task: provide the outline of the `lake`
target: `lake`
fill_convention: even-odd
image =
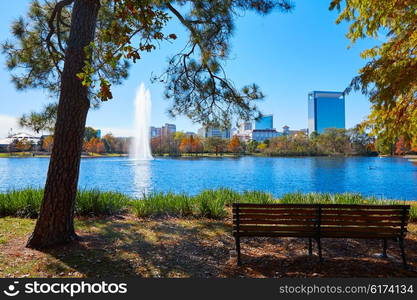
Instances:
[[[133,196],[139,196],[154,191],[196,193],[204,189],[227,187],[238,191],[251,190],[263,190],[278,196],[290,192],[328,192],[332,193],[349,192],[360,193],[364,195],[405,200],[417,200],[417,166],[405,159],[384,157],[334,157],[278,158],[254,157],[226,158],[160,158],[147,162],[138,162],[125,158],[117,157],[113,158],[92,158],[82,159],[79,186],[81,188],[96,188],[102,190],[113,190],[123,192]],[[0,158],[0,192],[28,187],[42,187],[45,182],[49,158]]]

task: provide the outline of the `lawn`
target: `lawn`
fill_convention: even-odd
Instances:
[[[320,264],[316,255],[308,257],[306,240],[292,238],[270,239],[259,238],[242,241],[243,266],[237,267],[234,246],[234,240],[231,234],[231,225],[230,214],[223,220],[216,220],[200,218],[138,218],[134,215],[126,214],[115,217],[87,218],[77,218],[76,223],[77,232],[81,238],[79,242],[42,252],[25,248],[25,243],[36,221],[32,219],[14,218],[10,217],[0,218],[0,277],[197,277],[201,278],[220,277],[417,277],[417,223],[411,223],[406,241],[406,251],[411,267],[408,271],[402,268],[397,244],[390,241],[388,251],[389,259],[378,258],[375,254],[381,252],[381,241],[327,239],[323,240],[324,263]]]

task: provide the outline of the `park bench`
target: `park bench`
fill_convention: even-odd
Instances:
[[[236,240],[237,262],[241,266],[241,259],[240,238],[245,237],[288,237],[307,238],[309,255],[312,255],[312,238],[317,242],[318,254],[321,262],[322,256],[321,238],[328,238],[381,239],[383,247],[382,257],[387,257],[387,240],[394,240],[398,241],[403,264],[407,268],[404,246],[404,239],[406,234],[410,205],[355,205],[333,204],[254,204],[234,203],[233,208],[233,234]]]

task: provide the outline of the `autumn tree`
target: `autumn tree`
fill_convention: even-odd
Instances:
[[[183,137],[179,146],[179,148],[180,152],[185,153],[194,153],[196,154],[203,151],[203,144],[199,136],[189,135]]]
[[[54,136],[51,135],[47,136],[43,139],[42,144],[42,148],[44,151],[51,152],[53,145],[53,137]]]
[[[203,152],[203,144],[201,139],[199,136],[189,135],[188,137],[189,143],[191,146],[191,152],[197,154],[201,152]]]
[[[242,148],[241,142],[237,136],[233,136],[229,143],[228,142],[227,149],[228,151],[236,154],[240,152],[241,152]]]
[[[26,138],[25,138],[18,140],[15,144],[15,148],[19,151],[27,151],[31,150],[32,146],[32,143]]]
[[[102,140],[101,139],[97,139],[98,141],[96,143],[95,152],[101,154],[105,152],[105,146]]]
[[[153,154],[155,154],[157,153],[161,155],[163,154],[162,145],[162,138],[163,137],[160,136],[152,138],[150,143],[151,145],[151,149]]]
[[[372,105],[370,114],[363,127],[369,129],[373,135],[377,136],[380,144],[388,151],[393,141],[402,136],[405,140],[413,142],[417,140],[417,24],[416,19],[417,1],[393,0],[331,0],[330,9],[340,9],[340,14],[336,23],[347,21],[350,25],[347,36],[353,44],[358,40],[366,38],[373,38],[378,39],[378,43],[373,47],[362,52],[361,56],[368,62],[359,71],[359,75],[353,79],[347,91],[358,90],[368,96]]]
[[[100,139],[96,137],[93,137],[89,140],[84,142],[84,148],[86,152],[95,153],[104,153],[105,151],[105,146],[104,142]]]
[[[181,152],[180,147],[182,141],[185,136],[186,138],[186,134],[185,133],[181,131],[178,131],[174,133],[173,136],[172,141],[173,139],[172,148],[174,148],[170,151],[168,151],[169,153],[174,154],[178,154]]]
[[[191,144],[189,140],[185,135],[184,137],[182,137],[180,145],[179,143],[179,148],[180,152],[185,153],[190,153],[191,151]]]
[[[249,119],[260,115],[255,103],[264,96],[254,83],[240,89],[235,87],[226,75],[223,66],[230,52],[230,38],[233,34],[235,19],[245,11],[254,11],[261,14],[267,14],[275,10],[288,11],[292,6],[285,0],[238,0],[234,1],[210,0],[153,1],[149,0],[51,0],[42,5],[37,1],[32,2],[28,16],[20,19],[12,25],[15,41],[4,43],[3,49],[7,56],[7,65],[13,73],[12,78],[18,89],[42,87],[59,96],[54,133],[54,141],[40,214],[33,233],[28,242],[29,247],[40,248],[68,242],[76,238],[73,221],[82,146],[87,113],[96,101],[106,101],[112,98],[111,85],[119,84],[127,75],[127,61],[136,62],[144,52],[150,52],[163,41],[176,39],[175,33],[164,32],[167,22],[175,17],[185,28],[190,36],[184,50],[171,58],[165,73],[153,79],[164,82],[166,89],[165,96],[171,100],[170,114],[174,115],[183,114],[201,123],[230,123],[231,115],[236,115],[241,119]]]
[[[257,145],[257,150],[260,151],[265,151],[263,150],[267,149],[268,145],[264,143],[261,143]]]
[[[110,153],[118,152],[117,151],[117,140],[113,135],[112,133],[107,133],[109,134],[104,135],[102,139],[102,141],[104,144],[105,148],[105,152]]]
[[[395,154],[398,155],[405,155],[406,153],[410,152],[411,148],[411,146],[409,142],[403,137],[401,136],[398,140],[395,145]]]

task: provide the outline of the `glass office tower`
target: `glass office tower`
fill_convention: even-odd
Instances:
[[[255,121],[255,129],[258,130],[273,129],[273,115],[265,115],[260,118],[260,119]]]
[[[326,128],[345,128],[345,97],[343,92],[312,91],[308,95],[308,121],[309,135],[313,132],[322,133],[324,132]]]

